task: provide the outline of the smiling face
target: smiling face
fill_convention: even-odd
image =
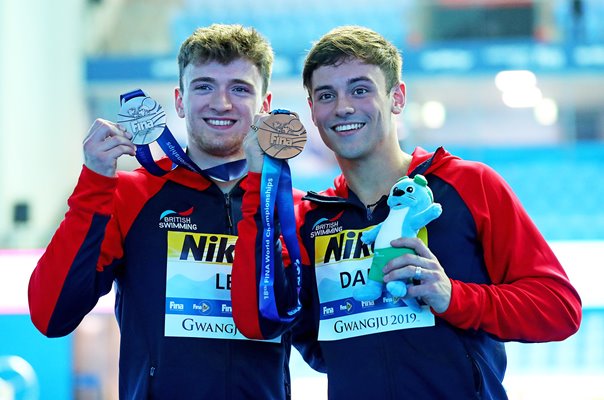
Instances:
[[[338,159],[359,160],[369,157],[381,157],[383,151],[392,151],[392,146],[398,147],[395,122],[393,116],[401,112],[405,99],[405,87],[402,83],[387,91],[384,74],[378,66],[364,63],[356,58],[333,65],[320,66],[312,74],[309,102],[313,120],[325,144],[335,153]]]
[[[242,141],[249,130],[255,115],[260,111],[269,112],[271,94],[262,95],[263,80],[256,66],[246,59],[237,59],[225,65],[215,61],[198,64],[191,63],[184,68],[182,80],[183,89],[175,89],[175,103],[178,116],[185,119],[188,138],[188,149],[191,157],[198,165],[203,166],[214,164],[213,159],[220,158],[228,158],[232,159],[243,158]]]

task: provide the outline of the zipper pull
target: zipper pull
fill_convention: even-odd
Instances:
[[[383,195],[374,203],[367,205],[366,206],[367,218],[370,222],[373,218],[373,213],[372,208],[375,208],[381,202],[388,197],[387,195]]]
[[[231,215],[231,205],[230,196],[229,192],[224,194],[225,198],[226,207],[227,221],[227,226],[230,232],[232,233],[233,223]]]

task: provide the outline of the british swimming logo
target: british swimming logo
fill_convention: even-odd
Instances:
[[[330,235],[341,232],[343,228],[339,224],[339,219],[342,215],[343,211],[337,214],[337,215],[330,219],[324,218],[319,219],[313,226],[310,235],[311,239],[320,236]]]
[[[167,210],[161,213],[159,220],[159,229],[176,229],[188,231],[197,231],[197,224],[192,222],[191,216],[194,210],[194,207],[190,207],[189,209],[182,211]]]

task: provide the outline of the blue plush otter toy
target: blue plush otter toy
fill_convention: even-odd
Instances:
[[[361,239],[366,244],[374,243],[374,255],[366,285],[358,288],[354,291],[353,296],[356,300],[361,301],[375,300],[382,295],[383,287],[383,267],[392,259],[406,253],[415,253],[411,248],[395,248],[390,245],[390,241],[403,237],[416,237],[420,229],[441,215],[442,211],[441,205],[434,202],[433,195],[424,176],[417,174],[413,179],[406,176],[397,181],[391,189],[387,202],[390,208],[387,218],[381,223],[362,234]],[[390,281],[386,286],[387,291],[395,297],[403,297],[407,292],[407,283],[402,281]],[[419,307],[414,299],[410,299],[405,302],[410,306],[415,308]]]

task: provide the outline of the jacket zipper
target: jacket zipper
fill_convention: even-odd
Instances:
[[[233,225],[232,210],[230,193],[226,193],[224,194],[226,209],[226,219],[227,229],[229,234],[233,234]]]
[[[150,400],[153,396],[154,390],[155,390],[154,385],[155,387],[154,382],[156,371],[157,368],[153,365],[155,364],[153,362],[149,369],[148,384],[147,392],[147,396]]]
[[[387,202],[387,195],[384,195],[378,199],[375,203],[364,206],[366,207],[366,213],[367,219],[368,221],[372,221],[374,212],[377,207],[381,203],[386,200]],[[373,207],[373,212],[372,210]]]
[[[366,216],[368,221],[371,221],[373,218],[373,213],[370,207],[371,206],[366,206]]]

